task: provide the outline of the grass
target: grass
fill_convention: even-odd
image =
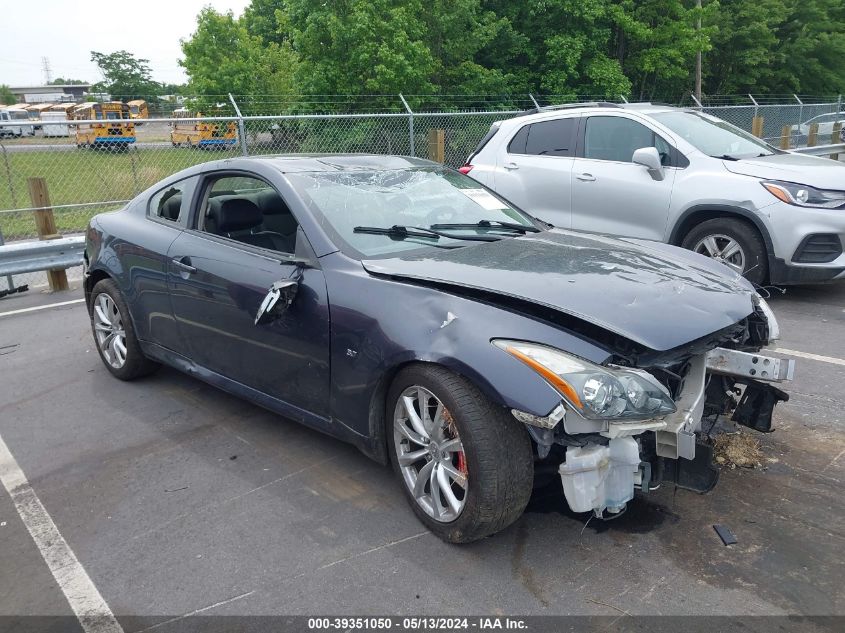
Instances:
[[[0,153],[0,210],[27,208],[32,207],[27,188],[27,177],[42,177],[46,179],[51,202],[54,207],[62,205],[128,199],[165,177],[189,166],[227,156],[228,152],[207,152],[185,148],[166,147],[140,150],[133,148],[126,151],[79,149],[56,151],[47,150]],[[0,229],[6,241],[36,236],[32,212],[0,212]],[[53,210],[59,232],[71,232],[83,230],[90,217],[109,207],[94,206]]]

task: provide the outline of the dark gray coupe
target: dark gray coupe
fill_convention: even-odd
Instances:
[[[664,480],[699,492],[711,489],[718,477],[705,431],[719,414],[760,431],[770,431],[773,407],[788,396],[772,385],[791,378],[792,363],[758,353],[777,333],[777,324],[765,301],[736,273],[701,256],[664,244],[558,230],[526,213],[458,172],[414,158],[337,155],[247,158],[211,162],[179,172],[142,193],[121,210],[93,217],[87,232],[85,291],[98,350],[109,372],[123,380],[138,378],[165,364],[359,447],[365,454],[392,466],[416,514],[434,533],[451,542],[469,542],[502,529],[520,516],[531,494],[535,470],[559,472],[570,508],[604,517],[621,513],[637,488],[644,494]]]

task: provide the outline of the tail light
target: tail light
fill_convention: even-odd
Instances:
[[[474,166],[468,163],[459,168],[458,171],[463,174],[466,175],[472,170]]]

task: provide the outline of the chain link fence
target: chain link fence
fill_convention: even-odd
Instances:
[[[27,178],[45,178],[59,234],[81,234],[92,215],[117,208],[164,177],[195,164],[231,156],[291,153],[369,153],[411,155],[440,160],[453,168],[461,165],[495,121],[513,116],[534,104],[548,104],[552,98],[531,99],[503,101],[484,110],[459,110],[470,101],[458,102],[455,111],[430,111],[421,97],[402,98],[397,108],[383,108],[377,113],[353,113],[269,115],[267,102],[247,101],[243,108],[232,98],[233,116],[196,119],[182,117],[134,121],[133,141],[111,139],[93,143],[79,129],[99,122],[61,122],[26,131],[10,138],[0,135],[0,242],[39,238]],[[789,136],[789,148],[807,144],[810,123],[819,122],[818,145],[832,142],[824,133],[843,109],[840,97],[827,102],[751,103],[720,105],[703,104],[700,109],[750,132],[754,131],[774,145],[785,147],[784,133]],[[35,287],[47,283],[44,274],[32,274],[0,279],[0,291],[25,284]],[[70,270],[69,280],[78,279],[81,271]]]

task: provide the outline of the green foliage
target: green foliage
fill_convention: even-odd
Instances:
[[[845,4],[840,0],[703,0],[703,9],[692,0],[398,0],[253,0],[240,19],[205,8],[199,15],[196,33],[182,44],[191,90],[202,95],[249,94],[282,95],[359,95],[343,107],[373,103],[369,95],[384,95],[385,105],[397,106],[395,94],[522,94],[540,92],[558,100],[588,95],[596,97],[677,100],[692,89],[696,53],[703,52],[704,93],[833,93],[845,91]],[[426,107],[449,105],[427,99]]]
[[[89,82],[82,80],[58,77],[49,83],[48,85],[87,85]]]
[[[15,96],[11,91],[9,86],[5,84],[0,84],[0,104],[7,105],[11,105],[16,104],[17,100]]]
[[[113,98],[127,100],[147,98],[160,92],[161,86],[152,79],[149,64],[149,60],[137,58],[129,52],[121,50],[113,53],[107,54],[91,51],[91,61],[98,65],[104,78],[102,82],[92,85],[91,92],[105,92],[111,94]]]
[[[180,61],[189,77],[189,90],[201,98],[196,107],[206,110],[227,101],[227,94],[244,95],[289,94],[293,89],[293,78],[297,65],[297,57],[287,43],[263,42],[261,37],[249,33],[242,20],[235,19],[232,12],[219,13],[209,6],[200,11],[196,32],[187,40],[181,41],[184,59]]]

